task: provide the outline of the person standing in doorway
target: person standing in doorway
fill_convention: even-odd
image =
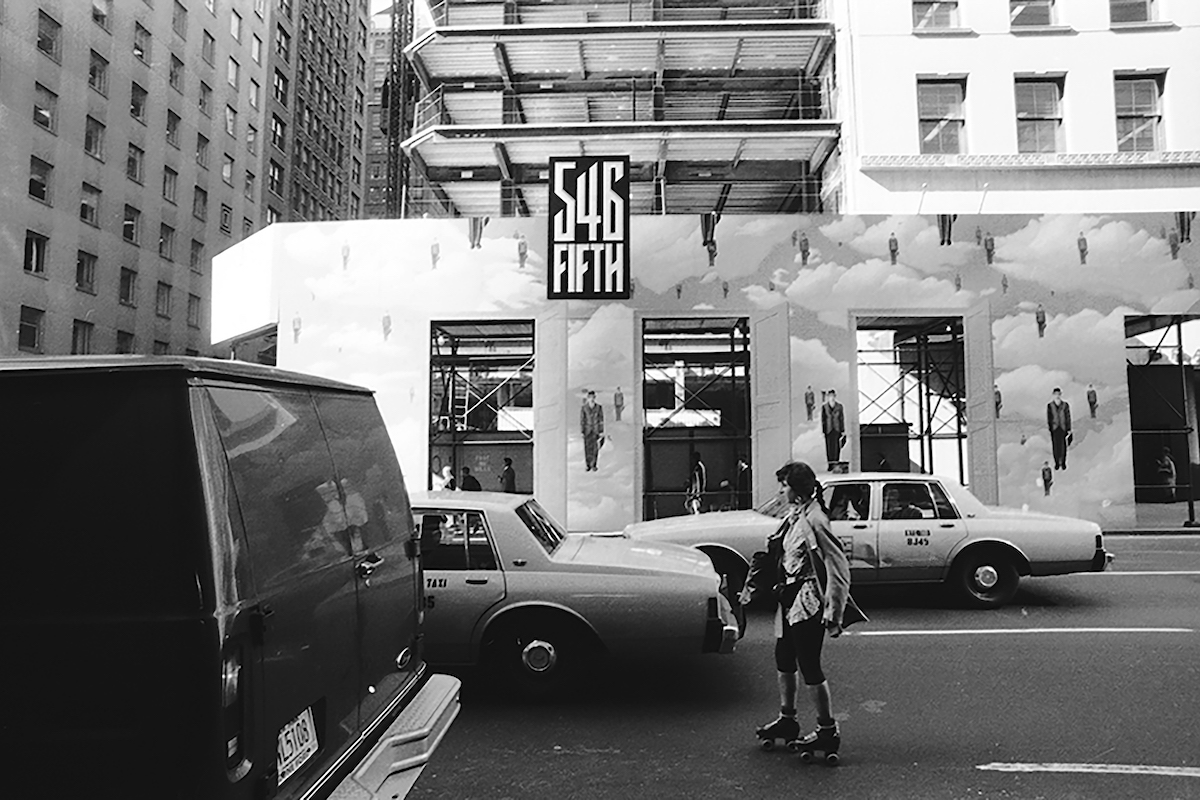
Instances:
[[[836,390],[830,389],[826,394],[825,402],[822,406],[822,430],[825,438],[827,461],[831,464],[838,462],[844,441],[845,422],[843,405],[836,400]]]
[[[685,501],[686,508],[690,514],[701,514],[707,483],[706,468],[699,452],[693,452],[687,493]]]
[[[585,400],[581,407],[580,418],[581,431],[584,441],[586,471],[598,471],[597,461],[599,450],[604,433],[604,416],[602,406],[596,403],[594,391],[590,390],[586,392]]]
[[[463,491],[482,491],[482,486],[472,473],[469,467],[463,466],[461,469],[461,487]]]
[[[807,421],[812,421],[816,404],[816,399],[811,383],[807,388],[804,394],[804,399],[807,417]]]
[[[1044,461],[1041,470],[1042,485],[1044,490],[1044,496],[1049,497],[1051,493],[1051,487],[1053,483],[1053,473],[1048,461]]]
[[[624,406],[624,397],[620,387],[618,385],[613,397],[614,413],[615,421],[620,422],[622,418],[622,414]]]
[[[1055,469],[1066,469],[1067,448],[1072,437],[1072,428],[1070,404],[1062,399],[1061,388],[1055,387],[1052,393],[1052,399],[1047,405],[1046,411],[1048,428],[1051,438]]]
[[[502,492],[511,493],[516,493],[516,486],[515,471],[513,468],[513,462],[511,457],[503,457],[504,468],[499,478]]]

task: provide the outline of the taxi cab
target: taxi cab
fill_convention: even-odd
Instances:
[[[489,666],[505,672],[526,694],[541,695],[562,692],[598,655],[631,656],[640,660],[672,655],[732,652],[740,632],[737,618],[709,558],[691,548],[658,542],[638,542],[570,534],[529,495],[485,492],[437,491],[412,494],[413,515],[420,532],[425,608],[424,647],[432,664]]]
[[[970,607],[997,608],[1013,600],[1021,576],[1042,576],[1104,570],[1113,558],[1104,549],[1100,526],[1082,519],[986,506],[956,481],[943,477],[901,473],[862,473],[822,476],[823,498],[829,510],[832,533],[840,540],[849,559],[853,584],[942,582]],[[622,535],[635,541],[689,545],[708,553],[716,568],[734,586],[743,581],[754,551],[763,550],[766,537],[777,529],[787,512],[787,502],[779,495],[754,510],[717,512],[636,523],[626,528]]]

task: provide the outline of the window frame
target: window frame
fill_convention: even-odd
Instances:
[[[62,53],[62,33],[63,27],[61,23],[42,9],[38,9],[38,20],[35,41],[36,49],[57,63],[61,63]]]
[[[184,89],[184,77],[186,70],[185,62],[173,53],[170,57],[168,79],[169,86],[173,89],[182,94]]]
[[[170,166],[164,166],[162,184],[162,198],[173,205],[177,205],[177,194],[179,173]]]
[[[111,63],[95,50],[90,50],[89,63],[89,73],[88,86],[103,97],[108,97],[108,71]]]
[[[1063,80],[1055,78],[1027,77],[1017,77],[1014,81],[1014,99],[1016,111],[1017,145],[1019,153],[1054,153],[1061,152],[1063,147],[1063,117],[1062,112]],[[1021,111],[1021,88],[1032,88],[1036,91],[1036,87],[1051,87],[1054,93],[1053,113],[1049,115],[1039,113],[1037,96],[1033,98],[1033,109],[1025,111]],[[1051,149],[1040,148],[1030,150],[1022,146],[1022,128],[1028,128],[1031,122],[1035,131],[1040,130],[1038,126],[1049,123],[1053,123],[1053,140]],[[1040,143],[1040,134],[1034,137]]]
[[[43,352],[45,331],[45,310],[21,304],[20,308],[18,334],[17,340],[18,350],[26,352],[39,353]],[[33,341],[31,345],[24,341],[26,334],[31,328],[33,332]]]
[[[35,156],[31,155],[29,172],[28,195],[36,201],[49,206],[53,206],[53,179],[54,165]],[[34,190],[40,188],[40,194]]]
[[[131,307],[137,307],[137,293],[138,271],[132,268],[124,266],[120,268],[118,279],[118,300],[119,304]]]
[[[151,32],[135,20],[134,25],[134,34],[132,52],[133,56],[138,60],[147,65],[151,65],[152,55],[152,39]]]
[[[136,207],[125,203],[122,222],[122,238],[124,242],[140,246],[141,242],[141,230],[142,212]]]
[[[966,153],[965,138],[966,116],[965,112],[966,94],[966,78],[917,78],[917,106],[919,146],[920,153],[927,154],[955,155]],[[957,107],[957,115],[943,115],[937,118],[923,115],[921,91],[925,88],[954,86],[958,90]],[[934,134],[938,134],[938,142],[942,140],[941,132],[951,123],[957,124],[957,150],[950,152],[944,149],[927,149],[927,144]],[[927,124],[936,124],[936,128],[928,134],[924,133]]]
[[[145,165],[145,151],[130,141],[127,148],[126,177],[131,180],[140,185],[144,185]]]
[[[208,193],[203,187],[195,186],[193,194],[193,203],[192,214],[194,218],[205,222],[207,221]]]
[[[172,285],[163,281],[156,282],[155,314],[159,318],[171,319],[171,303]]]
[[[1164,149],[1162,125],[1162,100],[1166,75],[1162,73],[1149,73],[1145,74],[1114,74],[1114,106],[1117,141],[1117,152],[1158,152]],[[1136,98],[1131,98],[1135,101],[1133,108],[1123,113],[1118,96],[1119,88],[1124,84],[1134,87],[1138,84],[1148,84],[1154,88],[1154,107],[1152,113],[1139,113],[1136,109]],[[1129,134],[1122,137],[1122,120],[1148,120],[1152,126],[1153,144],[1149,150],[1138,147],[1123,147],[1122,144],[1138,131],[1143,125],[1136,128]],[[1136,88],[1132,88],[1130,92],[1136,92]]]
[[[1157,0],[1109,0],[1108,5],[1110,26],[1135,25],[1157,21]],[[1140,6],[1144,11],[1144,17],[1139,19],[1116,19],[1120,14],[1119,9],[1133,9]]]
[[[98,256],[83,250],[77,250],[75,289],[85,293],[95,295],[96,270],[98,263]]]
[[[81,183],[80,217],[81,221],[93,227],[99,227],[99,211],[102,192],[100,188],[88,183],[85,181]],[[88,216],[84,214],[84,209],[92,209],[92,214]],[[88,198],[94,198],[94,203],[87,202]]]
[[[130,116],[135,120],[145,125],[148,112],[148,104],[149,94],[147,90],[135,81],[131,83],[130,106]]]
[[[35,82],[33,121],[35,125],[53,134],[57,133],[58,94],[38,82]],[[43,117],[44,121],[39,119],[39,115]]]
[[[70,353],[73,355],[82,354],[89,354],[93,352],[92,344],[95,327],[94,323],[89,322],[85,320],[74,319],[72,329],[72,340]]]
[[[50,236],[28,229],[27,228],[25,240],[23,262],[23,271],[27,274],[45,277],[46,273],[49,252]]]
[[[942,30],[954,30],[962,27],[958,0],[913,0],[911,5],[912,13],[912,30],[917,31]],[[941,24],[938,12],[942,11],[944,6],[947,13],[943,18],[946,24]],[[924,7],[924,14],[919,15],[918,9]]]
[[[165,223],[160,223],[160,229],[158,249],[159,258],[172,262],[174,261],[174,252],[176,229]]]

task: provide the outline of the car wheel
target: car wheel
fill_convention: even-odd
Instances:
[[[506,676],[519,691],[530,698],[544,698],[560,696],[573,686],[588,663],[588,649],[583,636],[561,621],[532,618],[507,626],[493,644],[493,655]]]
[[[960,557],[956,562],[951,578],[952,587],[963,601],[972,608],[998,608],[1011,601],[1017,590],[1019,579],[1017,568],[1011,557],[998,550],[975,550]]]

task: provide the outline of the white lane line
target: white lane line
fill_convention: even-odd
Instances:
[[[1110,576],[1170,576],[1193,575],[1200,575],[1200,570],[1175,570],[1153,571],[1133,571],[1107,570],[1103,572],[1090,572],[1072,573],[1071,576],[1086,576],[1091,577]]]
[[[1008,763],[994,762],[989,764],[977,765],[977,769],[989,771],[1030,773],[1034,772],[1145,775],[1200,778],[1200,768],[1120,764],[1060,763]]]
[[[1117,627],[1062,627],[1060,628],[1010,628],[976,629],[916,630],[893,630],[848,632],[849,635],[865,637],[872,636],[935,636],[958,635],[1042,634],[1090,633],[1101,634],[1142,633],[1193,633],[1195,629],[1189,628],[1161,627],[1157,628]]]

